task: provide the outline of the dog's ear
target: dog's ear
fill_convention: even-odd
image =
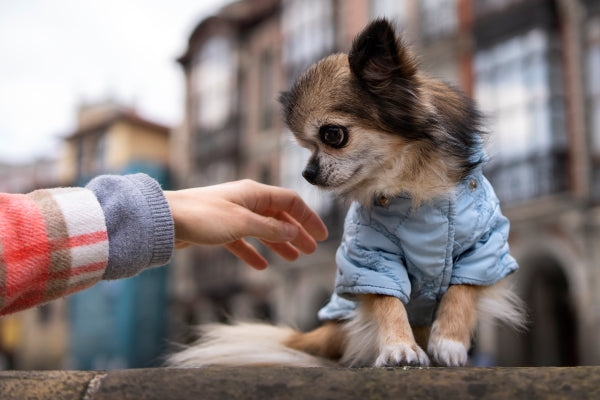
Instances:
[[[284,117],[287,121],[288,118],[291,113],[293,106],[292,93],[289,91],[284,91],[279,94],[278,100],[281,105],[282,105]]]
[[[404,81],[409,80],[414,76],[417,70],[416,62],[410,52],[399,40],[391,23],[385,19],[377,19],[370,23],[354,40],[348,57],[351,70],[355,75],[370,91],[375,92],[388,89],[390,85],[396,82],[400,79]]]

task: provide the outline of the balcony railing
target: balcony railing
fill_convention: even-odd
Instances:
[[[525,201],[565,192],[568,188],[568,158],[565,148],[544,153],[532,154],[522,158],[508,159],[491,163],[485,170],[487,176],[493,185],[501,202],[509,204]]]
[[[195,135],[194,152],[193,157],[199,165],[204,165],[219,159],[227,159],[239,157],[239,148],[238,146],[240,133],[239,130],[239,117],[231,117],[224,126],[218,129],[207,130],[200,128],[195,128]]]

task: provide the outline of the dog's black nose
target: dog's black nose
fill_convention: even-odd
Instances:
[[[313,163],[309,163],[306,167],[302,173],[302,176],[310,183],[314,185],[316,184],[316,180],[318,171],[318,166]]]

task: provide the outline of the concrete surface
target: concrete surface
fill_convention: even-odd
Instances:
[[[106,371],[10,371],[0,372],[0,399],[81,399],[90,400],[113,399],[206,399],[290,399],[413,399],[600,399],[600,367],[546,368],[398,368],[364,369],[311,368],[305,369],[276,367],[216,368],[198,369],[143,369]]]

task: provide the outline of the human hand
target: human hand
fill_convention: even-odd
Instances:
[[[287,260],[295,260],[302,253],[309,254],[315,251],[317,246],[316,240],[325,240],[328,234],[327,229],[318,215],[307,206],[297,193],[291,190],[262,184],[249,180],[243,180],[211,186],[164,192],[171,209],[175,227],[175,248],[182,248],[193,244],[222,245],[253,268],[264,269],[268,264],[265,258],[249,243],[243,238],[248,237],[256,237],[269,248]]]

